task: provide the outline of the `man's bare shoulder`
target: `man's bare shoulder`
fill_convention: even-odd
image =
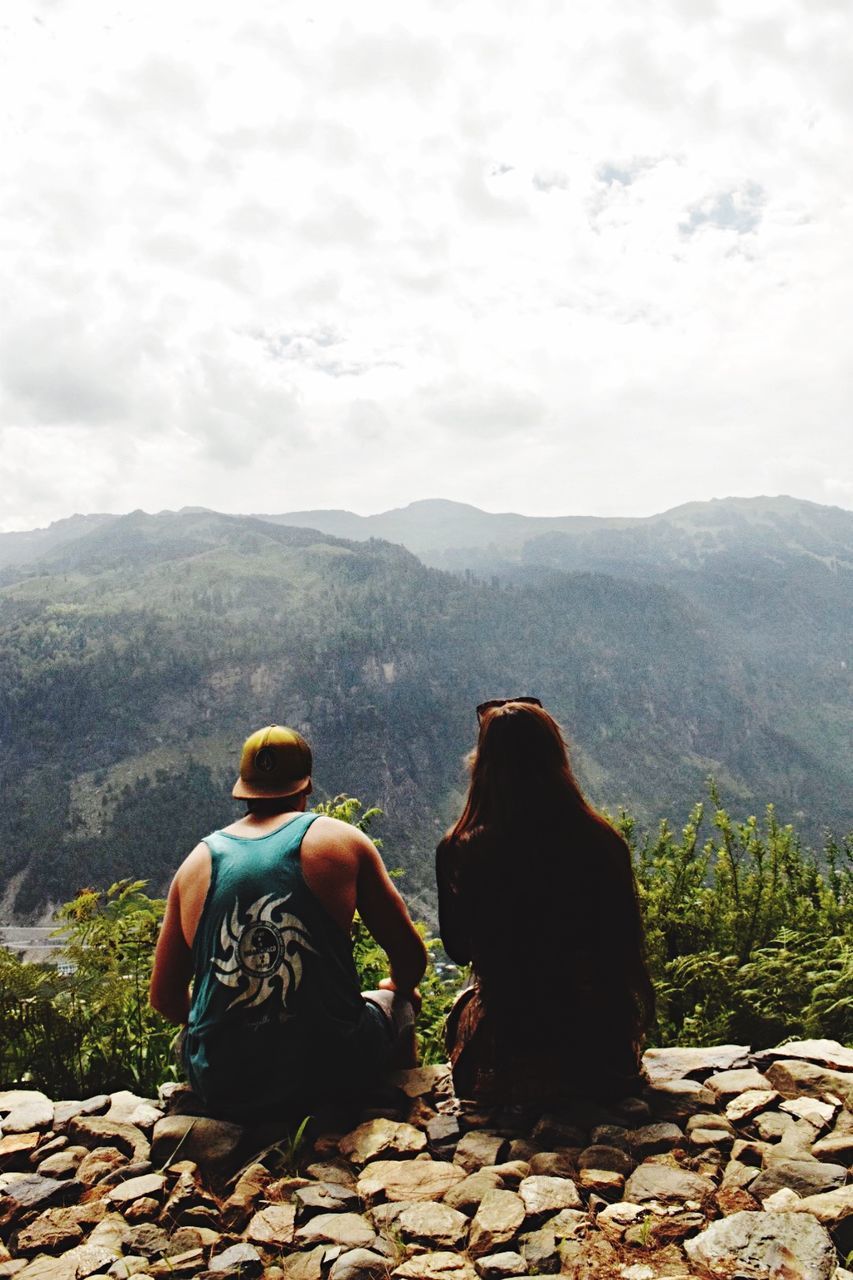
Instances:
[[[375,853],[375,847],[365,833],[348,823],[325,815],[319,815],[311,825],[305,835],[304,842],[316,846],[323,845],[351,854]]]
[[[182,888],[191,886],[201,877],[209,879],[211,866],[211,858],[210,851],[206,843],[202,841],[190,852],[178,868],[175,877],[175,883]]]

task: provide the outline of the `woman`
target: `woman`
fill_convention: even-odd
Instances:
[[[472,965],[474,984],[458,1001],[448,1023],[448,1043],[457,1091],[463,1096],[514,1103],[555,1103],[578,1092],[604,1099],[634,1094],[641,1086],[640,1055],[643,1036],[654,1014],[654,995],[644,959],[643,929],[627,844],[587,803],[572,773],[560,729],[536,698],[522,698],[481,704],[479,740],[471,761],[471,781],[463,812],[437,849],[440,931],[445,950],[454,962]]]

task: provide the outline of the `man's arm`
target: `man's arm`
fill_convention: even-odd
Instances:
[[[366,927],[388,956],[393,987],[403,995],[411,995],[426,970],[428,958],[425,946],[410,918],[406,904],[394,885],[376,848],[366,836],[359,843],[359,867],[357,885],[357,907]]]
[[[151,1006],[172,1022],[183,1024],[187,1022],[190,1002],[189,989],[193,968],[191,947],[210,881],[210,853],[203,841],[191,853],[178,870],[170,887],[164,918],[155,953],[149,996]]]

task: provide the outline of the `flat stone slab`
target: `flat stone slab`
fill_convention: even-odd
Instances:
[[[746,1089],[726,1102],[725,1111],[726,1119],[737,1124],[745,1123],[761,1112],[766,1110],[780,1099],[780,1095],[776,1090],[769,1088]]]
[[[429,1201],[442,1199],[450,1188],[465,1177],[464,1169],[449,1162],[417,1159],[408,1161],[374,1161],[365,1168],[357,1184],[357,1192],[367,1206],[387,1200]]]
[[[342,1245],[349,1249],[366,1248],[375,1242],[376,1233],[371,1223],[362,1215],[354,1213],[331,1213],[318,1215],[296,1231],[295,1241],[309,1245],[325,1242]]]
[[[770,1084],[767,1078],[754,1067],[734,1070],[728,1070],[716,1073],[708,1077],[705,1081],[705,1087],[709,1088],[717,1098],[725,1102],[748,1090],[761,1090],[770,1088]]]
[[[533,1225],[538,1225],[547,1217],[555,1215],[564,1209],[581,1209],[583,1204],[575,1183],[570,1179],[540,1175],[534,1175],[522,1181],[519,1187],[518,1192],[524,1204],[527,1222]]]
[[[472,1257],[479,1257],[492,1252],[498,1247],[513,1241],[524,1223],[527,1213],[526,1204],[520,1195],[508,1190],[490,1190],[484,1197],[472,1221],[469,1242],[469,1251]]]
[[[791,1207],[793,1212],[810,1214],[827,1227],[834,1228],[853,1216],[853,1185],[847,1185],[832,1191],[804,1197]]]
[[[838,1097],[849,1110],[853,1105],[853,1075],[834,1070],[797,1059],[786,1059],[772,1062],[765,1073],[772,1086],[788,1100],[803,1095],[820,1098],[827,1093]]]
[[[105,1198],[108,1202],[121,1205],[128,1204],[135,1200],[145,1197],[160,1198],[163,1193],[167,1182],[163,1175],[153,1173],[129,1179],[120,1183],[109,1190]]]
[[[291,1244],[294,1238],[296,1209],[292,1203],[270,1205],[255,1213],[251,1219],[245,1234],[250,1241],[264,1245],[282,1246]]]
[[[384,1118],[376,1118],[363,1123],[340,1140],[338,1147],[342,1156],[358,1165],[366,1165],[369,1161],[382,1157],[386,1158],[411,1156],[426,1149],[427,1139],[423,1131],[408,1123],[394,1121]]]
[[[646,1163],[639,1166],[628,1179],[625,1185],[625,1201],[638,1204],[653,1200],[665,1203],[685,1203],[689,1201],[704,1202],[714,1195],[715,1184],[703,1175],[661,1164]]]
[[[445,1204],[433,1201],[423,1201],[410,1205],[401,1212],[396,1221],[397,1228],[404,1239],[438,1249],[455,1249],[464,1247],[469,1223],[465,1215]]]
[[[837,1264],[837,1255],[827,1230],[813,1218],[799,1214],[742,1211],[711,1223],[702,1233],[684,1242],[685,1251],[692,1262],[704,1268],[710,1276],[728,1280],[734,1277],[746,1280],[831,1280]]]
[[[847,1171],[844,1166],[822,1162],[812,1159],[795,1159],[777,1158],[772,1160],[749,1187],[751,1196],[761,1201],[782,1188],[789,1188],[799,1195],[807,1196],[835,1190],[846,1185]]]
[[[4,1136],[46,1130],[52,1128],[54,1112],[54,1105],[48,1098],[42,1097],[20,1103],[8,1112],[0,1122],[0,1130]]]
[[[757,1051],[751,1055],[751,1060],[762,1069],[774,1061],[786,1059],[798,1059],[811,1062],[817,1065],[837,1070],[853,1071],[853,1048],[844,1047],[837,1041],[825,1039],[812,1039],[814,1040],[795,1041],[773,1048]]]
[[[741,1045],[721,1045],[706,1047],[677,1047],[648,1049],[643,1056],[643,1065],[652,1084],[655,1085],[686,1078],[702,1078],[713,1073],[749,1066],[750,1047]]]
[[[476,1280],[476,1274],[473,1267],[461,1254],[448,1251],[436,1251],[421,1254],[411,1258],[393,1270],[390,1275],[398,1280]]]
[[[430,1066],[398,1071],[390,1073],[388,1078],[390,1083],[400,1089],[409,1097],[413,1098],[425,1096],[431,1093],[437,1089],[450,1088],[451,1080],[451,1070],[445,1065],[439,1064]]]

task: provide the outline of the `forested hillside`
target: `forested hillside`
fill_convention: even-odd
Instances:
[[[24,917],[88,884],[102,885],[120,876],[145,876],[160,890],[180,857],[206,831],[228,820],[235,811],[229,793],[238,748],[249,729],[274,719],[295,723],[313,740],[319,795],[348,791],[386,810],[381,830],[388,862],[407,868],[407,890],[428,909],[432,849],[465,787],[462,757],[476,737],[475,704],[484,697],[536,692],[563,722],[573,742],[575,766],[594,800],[615,812],[624,803],[643,821],[667,814],[679,823],[714,774],[732,811],[746,815],[771,801],[816,841],[824,824],[843,831],[853,825],[853,764],[844,746],[849,729],[849,674],[840,657],[803,641],[798,614],[769,666],[731,623],[732,599],[716,603],[673,576],[674,584],[543,566],[486,580],[427,567],[403,548],[384,542],[349,543],[327,534],[202,510],[91,521],[44,552],[5,566],[0,575],[0,766],[6,803],[0,816],[0,890],[5,891],[2,915]],[[782,574],[779,593],[753,614],[759,618],[798,596]],[[837,636],[844,610],[829,592],[824,602]]]

